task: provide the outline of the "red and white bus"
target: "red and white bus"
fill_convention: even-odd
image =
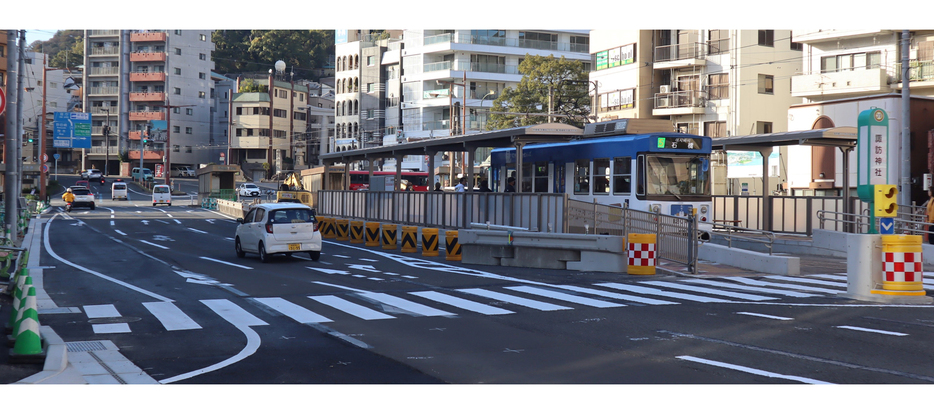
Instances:
[[[412,191],[429,191],[427,180],[428,176],[427,172],[410,172],[402,171],[401,176],[404,186],[403,190],[409,190],[410,186]],[[369,171],[350,171],[350,185],[349,189],[354,191],[359,190],[369,190]],[[395,171],[374,171],[373,176],[395,176]]]

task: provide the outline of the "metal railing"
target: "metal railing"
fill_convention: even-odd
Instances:
[[[843,197],[819,197],[771,196],[770,201],[772,209],[771,231],[786,233],[804,234],[810,236],[814,227],[814,223],[818,218],[817,214],[818,210],[837,211],[843,211]],[[713,222],[735,222],[739,228],[764,230],[762,219],[762,201],[761,196],[720,195],[712,197],[713,209]],[[856,208],[863,208],[857,197],[851,197],[849,201],[851,206],[850,211],[857,211]]]
[[[868,208],[864,208],[858,213],[843,213],[838,211],[824,210],[817,211],[818,228],[849,233],[867,233],[869,229],[870,217]],[[897,234],[920,235],[926,236],[933,233],[928,226],[934,225],[934,223],[927,222],[927,217],[924,207],[899,205],[897,215],[893,219],[894,227],[893,232]],[[880,218],[875,216],[874,225],[875,229],[879,230]]]
[[[727,242],[727,247],[733,248],[733,239],[744,241],[764,244],[768,250],[769,255],[773,255],[773,247],[776,237],[774,232],[758,230],[752,230],[742,227],[731,225],[717,223],[712,226],[716,236],[723,237]],[[715,232],[718,230],[725,230],[725,232]]]
[[[688,43],[686,44],[678,44],[659,46],[655,47],[655,62],[662,62],[679,60],[684,59],[704,59],[707,54],[707,49],[708,45],[705,43]]]

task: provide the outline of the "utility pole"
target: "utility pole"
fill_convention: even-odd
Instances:
[[[103,126],[102,131],[105,138],[105,155],[104,176],[109,176],[109,131],[110,133],[109,116],[110,112],[109,108],[101,108],[102,111],[105,111],[106,115],[106,119],[104,127]]]
[[[910,78],[909,73],[910,31],[905,29],[902,33],[901,43],[902,61],[902,107],[901,126],[902,124],[901,141],[901,152],[899,190],[900,204],[907,206],[911,205],[912,201],[911,192],[911,143],[910,112]]]
[[[18,123],[22,121],[16,117],[16,108],[10,107],[6,115],[5,144],[5,172],[4,191],[5,195],[4,200],[5,221],[4,226],[9,231],[13,242],[17,238],[16,229],[18,213],[17,208],[16,183],[19,179],[16,158],[16,147],[20,146],[21,137],[17,138],[18,130]],[[8,47],[7,74],[17,72],[16,67],[19,56],[18,49],[14,47]],[[16,95],[13,91],[21,89],[17,79],[8,77],[6,101],[8,107],[10,106],[11,96],[15,99]],[[7,37],[15,42],[17,31],[13,30],[7,30]],[[21,106],[21,101],[17,98],[14,105]]]
[[[171,105],[167,99],[166,104],[160,106],[166,109],[166,138],[164,146],[165,157],[164,180],[166,185],[170,185],[170,174],[171,170],[170,167],[171,163],[170,156],[171,150],[170,146],[171,128],[171,115],[172,109],[176,108],[191,107],[196,105]]]

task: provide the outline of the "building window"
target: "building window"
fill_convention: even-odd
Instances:
[[[709,54],[712,55],[727,53],[729,46],[729,30],[708,30],[709,43]]]
[[[178,145],[173,145],[173,146],[172,152],[178,153],[180,149],[180,146]]]
[[[235,136],[239,137],[242,136],[243,136],[243,129],[241,128],[237,128],[235,131]]]
[[[610,188],[610,162],[609,158],[604,158],[600,159],[594,159],[593,164],[593,195],[601,194],[605,195],[609,194]]]
[[[177,55],[181,55],[181,49],[179,48],[175,48],[175,54]]]
[[[705,123],[704,128],[704,135],[713,138],[727,137],[726,126],[725,120],[720,122],[709,122]]]
[[[176,87],[173,92],[176,95],[180,95],[181,93],[181,89]]]
[[[766,134],[771,133],[773,132],[772,123],[772,122],[757,121],[756,126],[757,124],[757,133],[760,134]]]
[[[206,60],[206,54],[202,53],[199,54],[199,59],[202,60]]]
[[[173,126],[173,133],[180,133],[180,126]]]
[[[180,108],[176,107],[174,108],[172,108],[172,113],[177,114],[181,113],[180,112]]]
[[[729,88],[729,73],[722,73],[720,74],[714,74],[708,75],[708,99],[712,100],[717,99],[727,99],[729,96],[728,92]]]
[[[188,153],[192,153],[192,146],[186,146],[186,148],[185,152]]]
[[[201,72],[199,72],[199,79],[206,79],[206,77],[205,73]]]
[[[375,66],[376,62],[376,57],[374,56],[367,56],[367,66]]]
[[[287,111],[282,109],[274,109],[273,112],[273,116],[276,117],[283,118],[287,118]]]
[[[791,41],[790,44],[790,50],[795,51],[803,51],[803,45],[804,44]]]
[[[758,45],[770,47],[774,47],[774,30],[758,30]]]
[[[631,157],[619,157],[614,158],[613,177],[613,194],[623,194],[627,195],[631,193],[632,176],[631,169]]]
[[[375,83],[367,83],[366,88],[367,86],[367,91],[368,93],[372,93],[376,92],[376,90]]]
[[[199,91],[198,96],[200,98],[205,98],[206,95],[204,91]]]
[[[193,115],[193,108],[186,108],[186,115],[190,115],[189,116]]]
[[[177,35],[181,35],[181,30],[174,30],[174,34]]]
[[[763,94],[774,94],[774,76],[770,75],[758,74],[758,93]]]
[[[241,107],[237,107],[235,111],[235,114],[238,115],[243,115],[243,108]]]
[[[177,75],[181,75],[181,69],[179,68],[174,68],[174,74]]]
[[[590,160],[576,160],[575,165],[574,177],[575,181],[574,186],[574,194],[589,194],[590,190],[590,184],[589,180],[590,172]]]
[[[206,41],[206,35],[204,34],[200,34],[200,40],[202,41]]]

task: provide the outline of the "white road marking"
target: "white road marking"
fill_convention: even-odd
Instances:
[[[311,270],[315,270],[323,273],[330,274],[338,274],[345,275],[350,273],[350,272],[342,270],[330,269],[321,268],[309,267],[305,267]]]
[[[115,229],[114,231],[119,234],[124,236],[128,235],[127,234],[119,230],[117,230]]]
[[[365,258],[359,258],[358,260],[369,262],[378,262],[378,260]]]
[[[787,290],[772,289],[768,288],[750,286],[733,283],[722,282],[718,281],[702,279],[688,279],[687,282],[734,289],[751,291],[764,293],[768,293],[800,298],[809,297],[814,297],[815,295],[804,293]]]
[[[163,249],[170,249],[167,247],[163,246],[153,243],[143,240],[138,240],[141,242],[156,247]]]
[[[765,276],[766,278],[801,283],[805,283],[821,285],[826,286],[837,287],[841,287],[845,289],[847,287],[847,283],[834,282],[814,279],[809,279],[805,277],[793,277],[783,276],[772,275],[768,276]]]
[[[420,292],[408,292],[414,295],[462,309],[486,315],[498,315],[511,314],[515,312],[484,304],[433,291],[424,291]]]
[[[567,310],[574,309],[567,307],[519,297],[511,295],[475,288],[471,289],[459,289],[458,291],[485,297],[496,300],[510,303],[535,309],[544,311]]]
[[[357,304],[353,303],[332,295],[326,295],[324,296],[309,296],[309,298],[318,302],[332,307],[336,309],[365,320],[395,319],[395,317],[381,313]]]
[[[356,270],[360,270],[369,272],[382,273],[382,272],[376,269],[371,265],[352,264],[354,265],[348,265],[349,268]]]
[[[758,301],[777,300],[777,298],[726,291],[695,286],[661,281],[644,281],[639,283],[662,287],[666,287],[674,289],[684,290],[720,296],[732,297],[745,300]]]
[[[299,323],[322,323],[333,322],[332,320],[304,308],[286,300],[281,298],[254,298],[254,300],[267,306]]]
[[[188,230],[199,233],[203,234],[207,234],[207,232],[192,228],[189,227]],[[180,222],[179,224],[181,224]],[[233,240],[232,238],[231,240]]]
[[[131,329],[127,323],[114,323],[112,324],[92,324],[92,329],[95,334],[101,334],[124,333],[130,333]]]
[[[231,266],[245,269],[250,270],[254,269],[251,267],[245,266],[224,261],[207,257],[201,256],[200,258],[202,259],[211,261]]]
[[[617,283],[600,283],[596,286],[600,286],[637,293],[668,297],[705,303],[727,303],[732,302],[729,300],[681,293],[659,290],[661,289],[648,288]]]
[[[735,277],[730,280],[756,286],[770,286],[787,288],[789,289],[802,290],[810,292],[816,292],[836,295],[842,293],[842,291],[838,290],[807,286],[774,282],[762,281],[741,277]]]
[[[556,287],[568,290],[616,299],[627,301],[652,305],[667,305],[678,304],[677,302],[673,302],[656,299],[622,294],[594,289],[580,287],[568,285],[558,285]]]
[[[383,293],[371,293],[362,293],[361,296],[369,298],[391,306],[424,316],[456,316],[456,314],[451,313],[433,308],[417,303]]]
[[[110,222],[111,227],[112,226],[116,225],[115,224],[115,223],[112,219]]]
[[[592,299],[545,289],[527,286],[514,286],[505,288],[508,289],[531,294],[583,305],[591,306],[599,308],[621,307],[627,305]]]
[[[339,255],[333,255],[333,257],[343,258],[346,259],[350,258],[349,256]]]
[[[793,318],[770,315],[756,313],[746,312],[736,312],[736,314],[753,316],[772,319],[783,320],[793,320]]]
[[[176,219],[173,220],[178,224],[182,224],[180,220]]]
[[[202,329],[202,327],[183,312],[178,307],[172,303],[166,302],[146,302],[142,304],[160,321],[167,331]]]
[[[84,311],[89,319],[100,318],[116,317],[120,317],[121,315],[114,305],[110,304],[104,305],[89,305],[83,306]]]
[[[887,335],[898,336],[908,336],[908,334],[896,332],[879,330],[872,329],[852,326],[834,326],[837,328],[853,330],[866,332],[883,334]]]
[[[229,300],[223,299],[216,299],[212,300],[202,300],[200,301],[210,308],[220,316],[235,326],[266,326],[268,324]]]
[[[725,368],[762,376],[773,378],[778,378],[810,384],[832,384],[827,382],[812,379],[804,377],[784,375],[747,367],[710,360],[689,356],[677,356],[676,358],[693,362]]]

